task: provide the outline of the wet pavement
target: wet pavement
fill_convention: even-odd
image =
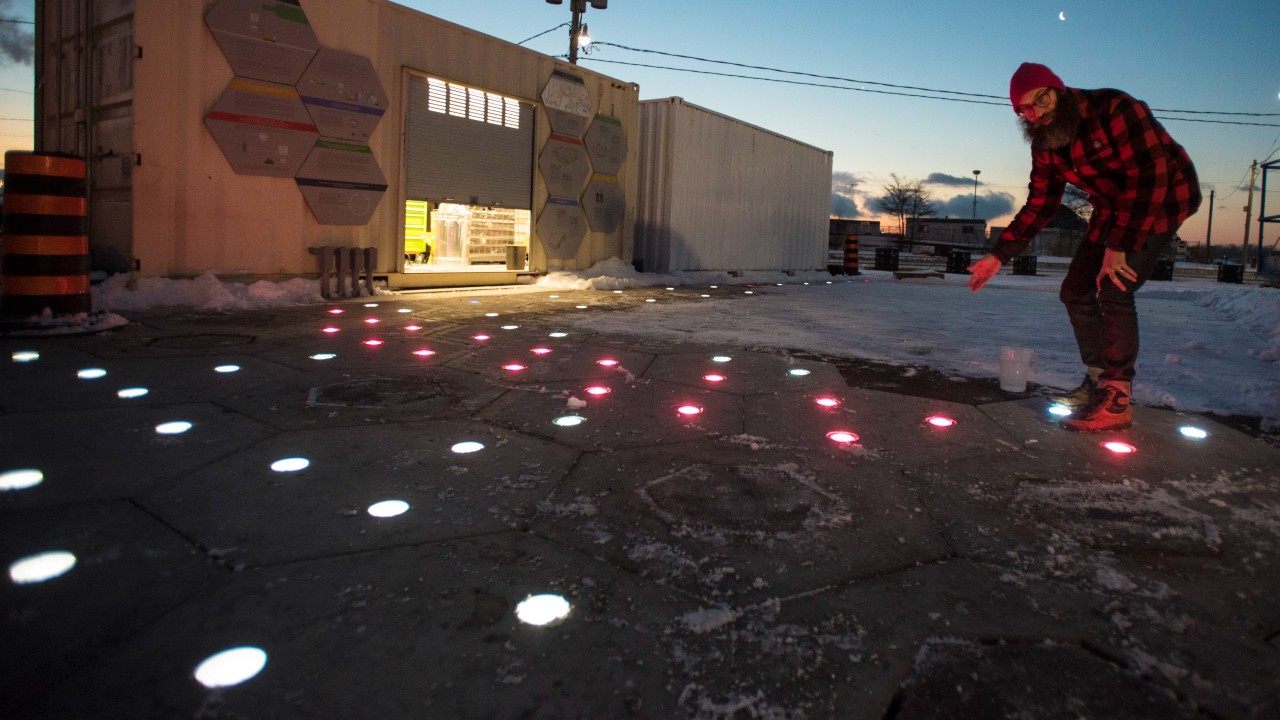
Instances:
[[[978,379],[936,394],[908,392],[884,381],[893,369],[785,353],[596,334],[577,321],[645,303],[698,303],[702,289],[611,292],[494,291],[405,294],[240,314],[167,309],[128,314],[130,325],[104,333],[0,341],[0,488],[22,484],[38,469],[39,485],[0,491],[0,558],[9,572],[0,584],[0,718],[1280,718],[1280,449],[1205,417],[1139,406],[1133,430],[1096,436],[1058,430],[1039,391],[1009,395]],[[196,669],[220,651],[247,646],[262,668],[242,683],[208,689]],[[548,593],[569,601],[569,615],[546,626],[527,623],[516,612],[523,600]],[[42,583],[25,576],[24,559],[53,551],[75,555],[71,569]],[[1122,441],[1137,452],[1113,453],[1103,442]],[[1184,425],[1208,432],[1201,440],[1182,435]]]

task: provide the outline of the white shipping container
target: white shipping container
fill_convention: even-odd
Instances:
[[[639,190],[634,254],[645,272],[698,271],[800,271],[825,269],[829,229],[832,153],[675,98],[641,101]]]

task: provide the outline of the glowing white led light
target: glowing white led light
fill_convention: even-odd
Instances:
[[[173,421],[162,423],[156,426],[155,430],[157,434],[166,435],[175,435],[184,433],[188,431],[193,427],[192,423],[185,421]]]
[[[231,364],[221,365],[214,368],[215,372],[226,374],[238,372],[241,368],[237,365]]]
[[[589,307],[586,305],[576,305],[575,308],[578,309],[586,309]]]
[[[195,669],[194,676],[197,681],[207,688],[220,688],[233,686],[249,680],[261,672],[267,661],[267,653],[258,647],[243,646],[222,651],[202,661]]]
[[[1208,432],[1200,428],[1192,426],[1181,426],[1179,431],[1183,436],[1194,439],[1204,439],[1208,437]]]
[[[712,359],[713,362],[721,363],[725,363],[729,362],[733,359],[728,356],[714,356]]]
[[[11,358],[13,362],[22,363],[34,362],[40,358],[38,351],[16,351],[11,354]]]
[[[752,291],[748,290],[743,292],[745,293],[744,294],[748,295],[752,295],[755,293]]]
[[[124,399],[133,399],[145,396],[149,393],[149,389],[141,387],[133,387],[129,388],[124,388],[116,392],[118,397]]]
[[[802,377],[810,375],[811,371],[807,369],[801,368],[793,368],[788,371],[788,375],[795,377]]]
[[[558,299],[560,296],[557,294],[553,294],[548,296],[550,297],[548,298],[554,299]]]
[[[474,441],[464,441],[454,444],[451,449],[454,453],[461,454],[467,454],[477,452],[485,448],[482,443]]]
[[[309,467],[310,462],[307,458],[299,457],[290,457],[278,460],[272,463],[270,467],[273,471],[282,473],[289,472],[297,472]]]
[[[519,603],[516,608],[516,615],[524,623],[537,626],[553,626],[562,622],[568,617],[571,609],[570,603],[562,596],[550,594],[533,595]]]
[[[554,424],[561,427],[574,427],[583,423],[586,420],[580,416],[574,415],[568,415],[564,416],[558,417],[553,420]]]
[[[107,375],[107,370],[100,368],[87,368],[77,371],[77,377],[81,379],[85,379],[89,380],[94,379],[99,379]]]
[[[336,354],[332,353],[318,353],[310,356],[309,357],[314,360],[319,361],[323,361],[330,360],[336,358]]]
[[[489,312],[484,314],[485,317],[498,317],[500,313],[494,312]]]
[[[394,517],[402,514],[408,511],[410,507],[409,503],[401,500],[386,500],[374,504],[368,507],[367,511],[372,517],[385,518]]]
[[[708,294],[700,294],[700,297],[703,298],[709,298],[712,297]]]
[[[366,303],[363,307],[370,308],[374,308],[379,306],[379,304],[377,303]]]
[[[517,325],[504,325],[500,327],[503,330],[508,330],[508,331],[517,329],[521,326]]]
[[[1067,416],[1072,413],[1071,409],[1061,404],[1054,404],[1049,407],[1048,412],[1053,415],[1058,416]]]
[[[398,313],[402,313],[406,314],[411,312],[413,311],[409,308],[401,308],[397,310]]]
[[[44,477],[41,470],[29,468],[21,468],[0,473],[0,492],[25,490],[38,485],[43,482]]]
[[[718,289],[718,285],[710,285],[709,288],[712,289]]]
[[[652,298],[646,298],[645,301],[647,303],[656,303],[656,299]]]
[[[558,331],[556,332],[549,333],[548,337],[555,338],[560,338],[567,337],[569,333],[563,332]]]
[[[71,570],[76,565],[76,558],[74,554],[64,551],[48,551],[19,559],[9,566],[9,576],[13,583],[20,585],[41,583],[62,576]]]

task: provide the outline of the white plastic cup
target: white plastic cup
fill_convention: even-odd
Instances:
[[[1017,393],[1025,392],[1030,373],[1033,351],[1027,348],[1003,346],[1000,348],[999,383],[1001,390]]]

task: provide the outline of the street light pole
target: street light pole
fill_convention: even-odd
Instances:
[[[608,0],[570,0],[572,15],[570,26],[570,46],[568,60],[570,64],[577,64],[580,38],[583,28],[582,17],[586,10],[589,1],[591,7],[600,10],[607,9]],[[563,4],[563,0],[545,0],[549,4],[559,5]]]
[[[972,219],[976,220],[977,218],[976,212],[977,200],[978,176],[981,171],[976,169],[972,171],[974,178],[974,186],[973,209],[973,215]]]

